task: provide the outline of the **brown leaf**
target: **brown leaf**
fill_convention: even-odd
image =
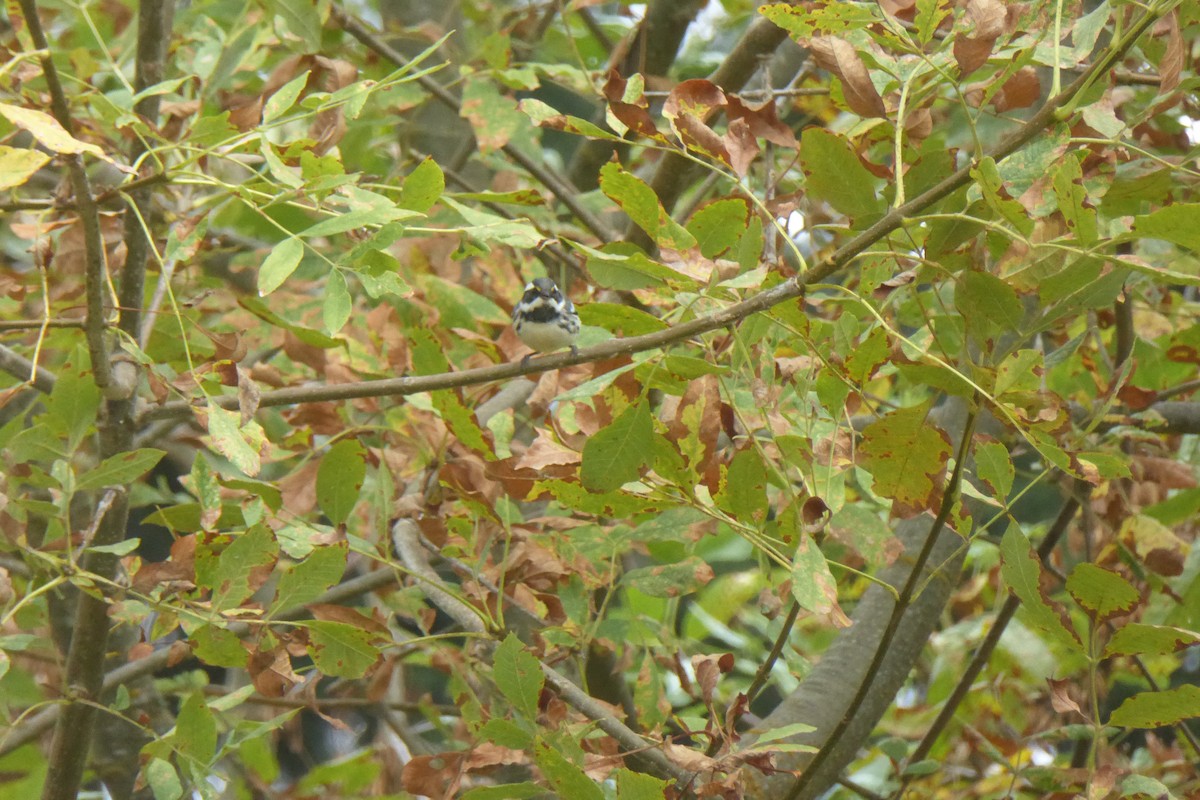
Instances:
[[[334,604],[319,604],[315,603],[306,606],[316,620],[340,622],[366,631],[384,636],[390,636],[389,628],[380,620],[370,617],[358,610]]]
[[[1029,107],[1035,104],[1041,95],[1041,84],[1036,70],[1031,66],[1026,66],[1017,71],[1001,88],[992,98],[992,104],[997,112],[1004,112],[1009,110]]]
[[[724,140],[726,151],[726,160],[738,177],[746,177],[753,161],[760,152],[760,148],[746,121],[742,119],[732,119],[728,124]]]
[[[793,148],[797,147],[797,141],[793,130],[778,118],[776,102],[768,101],[758,105],[749,105],[735,95],[727,95],[726,114],[731,121],[740,120],[746,123],[750,132],[754,137],[763,138],[779,146]]]
[[[838,37],[829,36],[813,38],[809,44],[812,53],[819,66],[837,76],[843,82],[843,91],[847,104],[852,111],[862,117],[886,117],[885,104],[871,81],[867,67],[853,46],[847,41]]]
[[[1185,60],[1185,50],[1184,43],[1180,30],[1178,8],[1172,12],[1158,24],[1166,26],[1166,47],[1158,65],[1160,80],[1158,95],[1163,96],[1168,95],[1179,85]],[[1155,107],[1155,113],[1160,112],[1163,108]]]
[[[1050,688],[1050,695],[1051,705],[1057,713],[1069,713],[1074,712],[1084,716],[1080,706],[1069,696],[1070,681],[1047,678],[1047,683]]]
[[[923,107],[914,110],[907,114],[904,121],[904,129],[910,138],[918,140],[926,138],[932,133],[933,123],[931,112],[928,108]]]
[[[266,697],[281,697],[299,683],[300,679],[292,669],[289,655],[282,646],[270,651],[255,650],[251,652],[247,662],[247,669],[258,692]]]
[[[686,147],[727,163],[731,163],[731,158],[724,141],[713,129],[703,122],[700,117],[689,114],[681,114],[673,118],[672,123],[674,129]]]
[[[680,82],[672,89],[664,103],[663,115],[671,119],[686,115],[703,119],[716,109],[723,109],[726,105],[726,95],[717,85],[706,79],[692,79]]]
[[[960,69],[960,74],[965,76],[980,68],[986,62],[992,51],[996,40],[1004,31],[1007,11],[1003,3],[998,0],[970,0],[967,7],[966,19],[972,27],[970,36],[960,36],[955,39],[953,46],[954,55]]]
[[[556,441],[544,430],[539,430],[534,441],[530,446],[515,462],[514,467],[522,469],[530,469],[539,471],[549,466],[567,466],[580,464],[581,454],[566,447]]]
[[[412,757],[404,766],[401,773],[401,779],[404,790],[414,795],[421,795],[438,800],[446,800],[456,795],[463,772],[463,763],[466,753],[448,752],[435,755],[420,755]]]
[[[802,506],[801,513],[803,528],[806,533],[814,534],[824,529],[831,518],[831,510],[821,498],[813,496],[807,499]]]

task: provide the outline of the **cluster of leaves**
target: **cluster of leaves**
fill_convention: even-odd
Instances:
[[[792,782],[811,756],[805,723],[771,714],[820,658],[862,597],[904,550],[895,522],[934,517],[960,538],[968,568],[935,565],[957,584],[903,706],[885,716],[848,782],[888,794],[919,780],[952,794],[1084,792],[1157,795],[1196,787],[1194,740],[1152,738],[1133,760],[1106,739],[1107,728],[1156,728],[1200,715],[1195,685],[1147,688],[1107,715],[1101,699],[1136,669],[1162,683],[1200,637],[1195,379],[1200,350],[1194,149],[1184,128],[1200,14],[1186,3],[944,1],[723,5],[729,27],[773,23],[808,50],[794,92],[756,99],[738,86],[611,71],[610,39],[636,35],[622,7],[462,2],[455,34],[415,18],[396,43],[370,33],[348,4],[194,2],[176,10],[166,80],[144,88],[130,84],[139,31],[123,3],[42,8],[70,94],[73,132],[53,116],[44,67],[15,9],[0,79],[0,188],[7,189],[0,317],[29,323],[3,331],[0,527],[0,701],[13,723],[0,760],[7,793],[34,795],[57,768],[33,725],[54,719],[69,642],[69,589],[105,599],[112,628],[113,671],[184,669],[146,691],[172,700],[165,721],[115,677],[104,710],[146,736],[131,768],[156,799],[268,793],[292,778],[281,754],[312,708],[339,731],[365,705],[388,730],[291,784],[289,796],[662,797],[673,791],[738,797],[763,780]],[[141,332],[110,333],[117,360],[139,368],[135,448],[101,457],[111,419],[78,320],[112,314],[131,218],[152,240]],[[526,279],[549,272],[580,305],[581,352],[526,371],[507,316]],[[54,195],[57,165],[82,157],[93,179],[108,281],[88,275],[88,221],[79,199]],[[569,186],[559,167],[588,142],[612,151],[589,192]],[[983,668],[988,691],[953,692],[991,622],[1010,626]],[[120,492],[140,511],[126,541],[95,546],[91,536]],[[946,737],[917,745],[945,702],[959,712]],[[120,559],[118,574],[88,569],[88,552]],[[154,207],[129,213],[132,186],[151,190]],[[1030,541],[1067,531],[1060,549],[1035,554]],[[1023,608],[1011,624],[993,615],[1011,594]],[[162,99],[157,121],[134,112],[150,96]],[[953,405],[968,407],[966,426],[944,422]],[[132,166],[122,153],[136,139],[146,150]]]

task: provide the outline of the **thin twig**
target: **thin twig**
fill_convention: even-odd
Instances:
[[[86,324],[84,320],[61,319],[52,319],[48,320],[0,320],[0,331],[15,330],[31,330],[73,328],[83,328]]]
[[[105,674],[103,680],[103,691],[109,691],[166,668],[178,658],[178,654],[169,647],[162,647],[144,658],[123,665]],[[340,604],[366,593],[388,587],[398,582],[399,575],[395,570],[383,569],[351,579],[331,589],[311,602],[315,604]],[[0,756],[5,755],[34,740],[51,728],[62,713],[64,705],[54,705],[35,714],[19,724],[11,726],[0,738]],[[272,616],[272,620],[282,622],[299,620],[311,616],[307,604],[290,608]],[[246,622],[231,622],[226,629],[238,637],[248,636],[255,628]]]

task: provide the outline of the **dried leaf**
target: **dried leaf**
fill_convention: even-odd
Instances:
[[[871,81],[867,67],[853,46],[847,41],[838,37],[815,37],[809,44],[812,53],[819,66],[836,75],[843,82],[843,90],[847,104],[852,111],[862,117],[886,117],[886,109],[882,99]]]

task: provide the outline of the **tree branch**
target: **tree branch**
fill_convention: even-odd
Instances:
[[[906,581],[894,604],[887,624],[876,646],[874,655],[865,673],[865,679],[859,682],[858,689],[838,723],[824,740],[819,751],[808,764],[788,795],[788,800],[814,795],[820,792],[806,792],[817,776],[821,774],[821,768],[835,750],[862,706],[872,687],[872,678],[880,668],[889,651],[918,586],[925,579],[925,567],[960,495],[963,472],[970,456],[973,431],[978,411],[973,409],[968,411],[953,469],[944,489],[940,509],[912,566]]]
[[[4,345],[0,343],[0,370],[23,382],[28,383],[40,392],[48,394],[53,391],[56,379],[52,373],[31,361]]]
[[[60,155],[65,160],[72,186],[82,231],[85,251],[85,276],[87,307],[85,330],[95,383],[102,391],[107,389],[112,381],[106,337],[104,289],[106,285],[106,259],[98,212],[81,154]],[[37,48],[47,53],[40,61],[50,94],[52,111],[57,121],[70,135],[75,135],[69,107],[37,10],[36,0],[19,0],[32,41]]]
[[[979,646],[955,687],[924,736],[905,762],[906,766],[922,760],[927,756],[987,662],[1020,604],[1019,598],[1010,592],[984,640]],[[1073,495],[1064,502],[1057,517],[1037,550],[1039,561],[1046,561],[1080,507],[1080,499]],[[901,786],[892,796],[897,800],[903,796],[905,789],[913,778],[900,768]]]

